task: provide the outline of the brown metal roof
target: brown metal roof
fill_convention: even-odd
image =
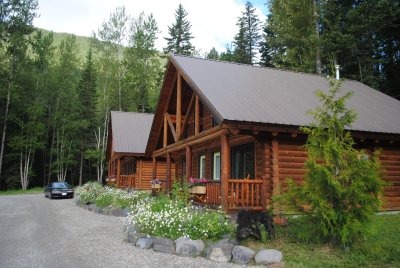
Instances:
[[[123,153],[131,153],[144,154],[149,136],[150,130],[154,115],[152,114],[141,113],[125,112],[111,111],[111,124],[112,130],[113,148],[114,152]]]
[[[313,118],[307,112],[321,105],[315,94],[316,90],[328,91],[328,79],[321,76],[246,65],[173,55],[169,59],[183,74],[190,86],[198,93],[202,100],[215,114],[220,116],[222,120],[252,122],[286,125],[301,126],[309,125]],[[351,128],[352,130],[382,133],[389,133],[400,134],[400,101],[382,93],[357,81],[343,80],[341,89],[343,93],[353,90],[354,94],[347,102],[347,106],[355,111],[358,116]]]

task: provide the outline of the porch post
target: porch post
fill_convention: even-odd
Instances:
[[[120,178],[120,170],[121,164],[120,157],[118,157],[117,172],[117,185],[119,188]]]
[[[231,163],[230,162],[230,153],[229,138],[228,133],[222,133],[221,136],[221,203],[223,210],[227,211],[228,209],[228,182],[230,174]]]
[[[278,149],[279,151],[278,145],[278,141],[276,136],[274,136],[272,140],[272,184],[273,190],[272,192],[273,196],[277,196],[280,194],[279,179],[279,172],[278,153]],[[279,210],[279,204],[275,205],[275,210]],[[274,213],[279,213],[279,211],[274,211]]]
[[[186,182],[191,177],[192,173],[192,155],[191,148],[192,147],[188,146],[186,148]]]
[[[152,180],[155,180],[157,176],[157,161],[156,157],[153,157],[152,168]]]
[[[167,153],[166,160],[167,167],[166,168],[166,193],[169,194],[170,190],[171,173],[171,158],[170,153]]]

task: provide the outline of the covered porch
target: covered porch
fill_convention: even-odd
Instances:
[[[174,177],[181,182],[188,182],[190,178],[206,179],[205,188],[205,193],[199,194],[193,194],[193,198],[197,203],[211,207],[221,207],[226,211],[237,211],[242,209],[258,211],[265,211],[270,204],[270,198],[272,193],[271,176],[266,170],[270,169],[270,164],[269,152],[265,155],[265,143],[252,132],[243,134],[224,125],[220,125],[196,134],[187,138],[166,146],[153,152],[153,179],[158,178],[158,158],[166,157],[166,176],[167,192],[171,187],[171,182]],[[171,163],[175,163],[175,174],[171,171]]]
[[[115,154],[108,162],[108,174],[105,180],[106,184],[115,186],[119,188],[138,188],[137,174],[136,169],[137,171],[137,158],[129,155],[125,155]]]

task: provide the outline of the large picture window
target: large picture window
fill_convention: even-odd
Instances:
[[[255,160],[254,143],[247,144],[236,146],[231,148],[231,177],[236,179],[255,178]]]
[[[213,180],[220,180],[221,168],[221,161],[220,152],[215,152],[213,155]]]
[[[206,161],[206,159],[205,155],[200,155],[199,160],[199,177],[200,179],[205,178]]]

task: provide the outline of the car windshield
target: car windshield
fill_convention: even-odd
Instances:
[[[51,185],[53,185],[53,187],[58,188],[71,188],[71,187],[68,183],[64,182],[55,182]]]

